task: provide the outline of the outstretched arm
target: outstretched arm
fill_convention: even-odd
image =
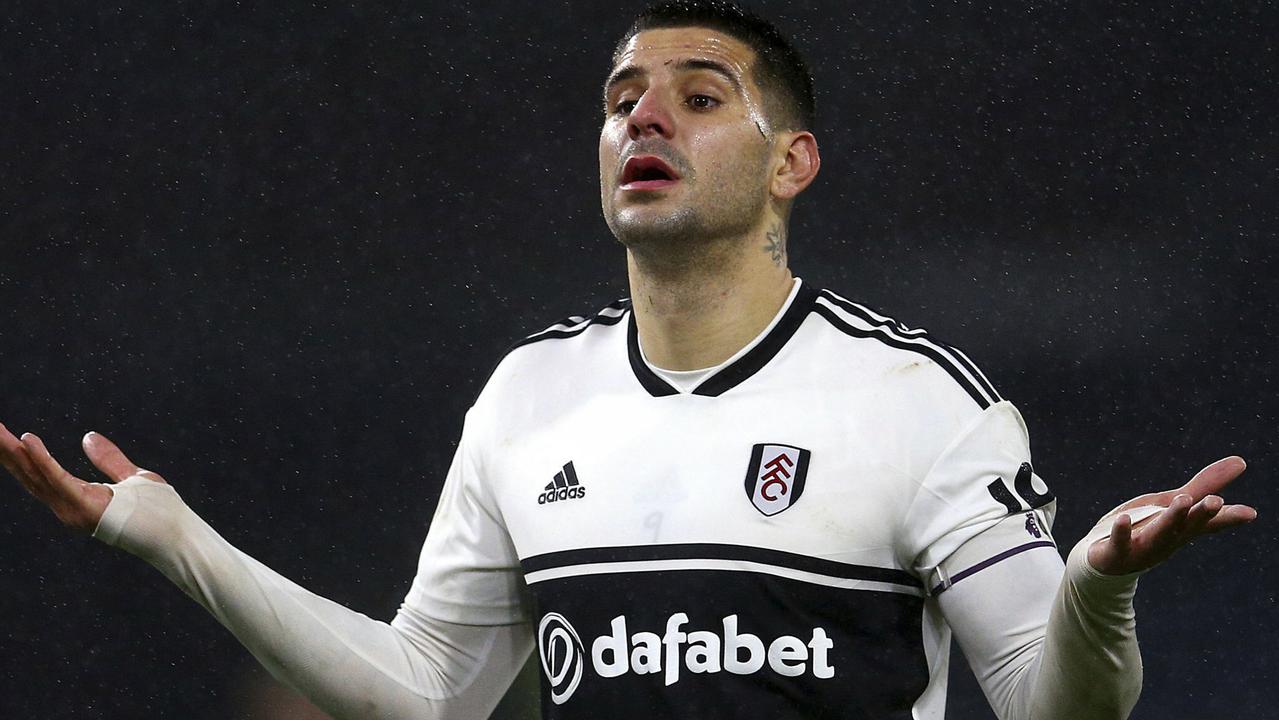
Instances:
[[[1127,717],[1139,694],[1142,680],[1132,601],[1139,574],[1166,560],[1180,547],[1200,536],[1255,520],[1256,510],[1244,505],[1226,505],[1218,494],[1245,469],[1241,458],[1229,457],[1207,466],[1179,489],[1140,496],[1109,512],[1071,552],[1063,572],[1060,559],[1045,548],[1011,557],[967,576],[939,595],[939,603],[997,714],[1005,720],[1106,719]],[[950,570],[956,575],[984,560],[981,535],[947,561],[961,566]]]
[[[107,438],[91,432],[82,442],[87,456],[112,484],[92,484],[75,477],[60,466],[36,435],[26,434],[19,440],[0,424],[0,463],[68,527],[90,533],[147,560],[215,616],[278,678],[306,695],[329,713],[342,718],[484,718],[497,703],[531,651],[531,633],[526,624],[478,626],[442,622],[405,605],[391,624],[376,621],[308,592],[231,546],[188,508],[161,476],[137,467]]]

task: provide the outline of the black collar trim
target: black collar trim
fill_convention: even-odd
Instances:
[[[755,374],[777,355],[795,333],[814,306],[819,292],[806,284],[802,284],[795,298],[780,320],[758,344],[739,359],[706,379],[693,390],[691,394],[715,397],[737,386]],[[655,373],[644,360],[640,352],[634,307],[632,305],[628,321],[627,342],[630,365],[638,381],[654,398],[679,394],[679,391]]]
[[[631,305],[628,321],[627,340],[629,362],[636,377],[643,387],[654,397],[661,397],[679,394],[679,391],[653,372],[643,358],[639,347],[634,305]]]

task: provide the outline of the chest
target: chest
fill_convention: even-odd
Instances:
[[[520,558],[584,547],[613,547],[684,543],[714,543],[764,548],[855,563],[892,566],[897,521],[915,489],[898,436],[872,408],[829,407],[820,394],[801,400],[783,393],[772,396],[703,397],[686,395],[621,401],[603,397],[501,438],[501,451],[491,475],[497,501]]]

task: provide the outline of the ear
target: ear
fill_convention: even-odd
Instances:
[[[811,132],[804,131],[782,133],[779,139],[778,160],[770,189],[772,195],[778,199],[791,200],[810,185],[820,169],[820,156],[815,138]]]

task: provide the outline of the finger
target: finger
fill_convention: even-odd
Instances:
[[[32,491],[31,485],[32,479],[36,472],[31,461],[22,444],[4,425],[0,423],[0,462],[6,470],[21,482],[28,491]]]
[[[1132,499],[1113,509],[1108,515],[1113,515],[1129,509],[1146,505],[1155,505],[1168,506],[1177,494],[1184,493],[1191,495],[1193,501],[1197,502],[1208,495],[1218,493],[1246,469],[1246,463],[1239,456],[1231,456],[1217,461],[1202,469],[1179,489],[1146,494]]]
[[[9,470],[16,469],[28,475],[34,474],[36,470],[28,454],[23,447],[22,442],[0,423],[0,458],[4,458],[7,468],[11,462],[14,467]]]
[[[1123,574],[1129,571],[1126,564],[1130,551],[1132,525],[1130,515],[1121,514],[1112,522],[1109,535],[1092,543],[1087,552],[1088,563],[1095,569],[1106,574]]]
[[[1117,517],[1112,525],[1110,537],[1110,543],[1115,553],[1122,557],[1126,556],[1130,553],[1132,525],[1131,517],[1126,514],[1122,514]]]
[[[1140,532],[1139,540],[1145,548],[1151,548],[1173,542],[1181,535],[1184,530],[1189,511],[1192,505],[1191,496],[1183,493],[1175,496],[1167,508],[1158,514],[1149,524],[1144,526]]]
[[[1184,541],[1188,542],[1205,533],[1208,524],[1225,505],[1220,496],[1209,495],[1192,506],[1187,513],[1186,520],[1181,532]]]
[[[1216,495],[1209,495],[1190,507],[1187,520],[1187,529],[1201,527],[1214,517],[1225,505],[1223,499]]]
[[[1139,496],[1125,502],[1108,513],[1109,517],[1125,511],[1144,506],[1154,506],[1167,507],[1175,496],[1182,490],[1169,490],[1155,493],[1150,493]]]
[[[82,482],[65,470],[51,455],[39,437],[32,433],[25,433],[20,439],[24,449],[28,455],[36,472],[36,484],[41,484],[50,492],[63,497],[71,495],[76,491],[78,484]]]
[[[1225,505],[1206,525],[1203,534],[1210,534],[1252,522],[1257,518],[1258,514],[1254,508],[1246,505]]]
[[[1221,459],[1200,470],[1194,477],[1176,492],[1189,494],[1196,502],[1211,494],[1218,494],[1247,468],[1243,459],[1237,456],[1230,456]]]
[[[121,450],[114,443],[104,436],[95,432],[88,432],[82,440],[82,446],[85,453],[97,469],[104,473],[113,482],[118,483],[129,477],[137,474],[143,471],[125,456]]]

